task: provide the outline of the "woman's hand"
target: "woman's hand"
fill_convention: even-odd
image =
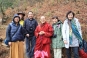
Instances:
[[[11,46],[11,42],[7,43],[10,45],[8,46]]]
[[[29,34],[26,34],[27,37],[29,37]]]
[[[43,31],[41,31],[40,30],[39,35],[42,35],[46,33]]]
[[[64,40],[64,44],[68,44],[67,40]]]

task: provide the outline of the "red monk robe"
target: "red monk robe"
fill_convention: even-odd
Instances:
[[[43,51],[47,52],[48,56],[49,57],[43,57],[46,58],[51,58],[50,53],[50,49],[51,39],[50,39],[53,34],[53,30],[51,25],[46,22],[44,24],[40,25],[38,25],[35,31],[36,40],[35,51],[40,50],[38,51]],[[39,35],[40,30],[41,31],[42,31],[46,32],[42,35]],[[41,57],[40,56],[40,58],[41,58]]]

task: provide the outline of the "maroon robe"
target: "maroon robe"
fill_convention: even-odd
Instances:
[[[46,22],[44,24],[40,25],[38,25],[35,31],[36,40],[35,51],[39,50],[40,52],[42,50],[48,53],[48,57],[44,57],[47,58],[51,58],[50,55],[50,47],[51,41],[51,37],[53,34],[53,29],[51,25]],[[46,34],[42,35],[37,34],[41,31],[44,31],[45,33]]]

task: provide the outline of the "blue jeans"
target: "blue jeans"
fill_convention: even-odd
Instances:
[[[34,56],[34,49],[36,40],[35,36],[27,38],[26,39],[26,54],[28,58],[30,58]]]
[[[79,53],[78,52],[79,48],[77,47],[68,47],[70,48],[66,49],[67,58],[71,58],[71,54],[72,54],[73,51],[74,58],[79,58]],[[71,50],[71,48],[72,49],[72,53]]]

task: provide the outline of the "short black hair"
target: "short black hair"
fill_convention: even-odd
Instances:
[[[58,16],[53,16],[52,19],[58,19]]]
[[[57,19],[58,22],[59,20],[58,16],[53,16],[52,19]]]
[[[33,12],[34,11],[29,11],[28,14],[31,12],[32,14]]]
[[[68,16],[71,12],[73,15],[73,19],[75,15],[76,14],[72,11],[68,11],[66,15],[66,18],[68,18]]]

